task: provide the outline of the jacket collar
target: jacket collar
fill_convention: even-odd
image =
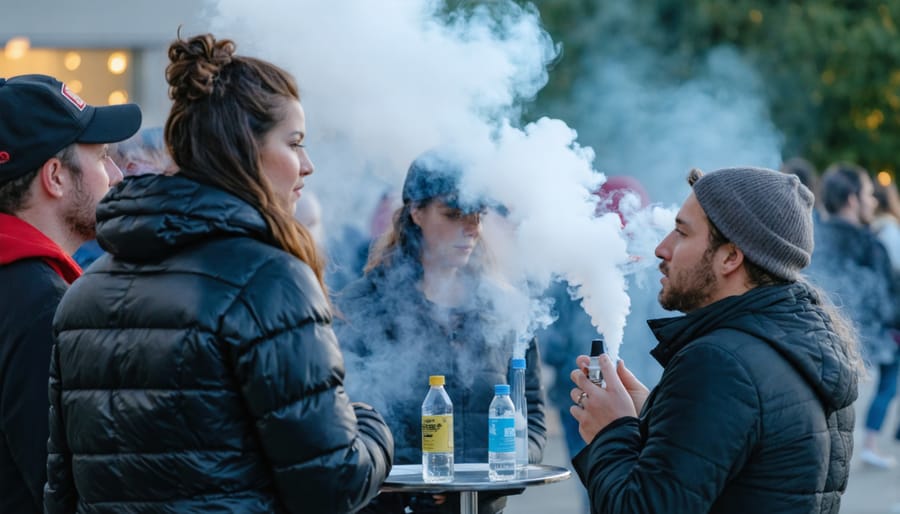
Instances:
[[[834,329],[818,292],[802,281],[788,284],[757,287],[741,295],[726,298],[683,316],[647,321],[660,343],[650,353],[665,367],[678,352],[693,341],[719,329],[735,330],[770,346],[792,365],[817,392],[823,401],[835,408],[842,408],[852,403],[857,395],[858,374],[850,363],[846,341]]]
[[[274,245],[274,240],[266,222],[259,211],[243,200],[219,188],[198,182],[177,174],[172,176],[160,175],[145,175],[127,178],[111,190],[97,206],[98,240],[105,249],[118,258],[133,262],[161,260],[185,247],[208,239],[232,237],[249,237]]]
[[[688,343],[718,327],[720,319],[727,317],[741,301],[746,296],[757,290],[753,289],[742,295],[728,297],[684,315],[675,317],[654,319],[648,320],[647,324],[656,337],[659,343],[650,353],[663,367],[667,366],[672,357]]]

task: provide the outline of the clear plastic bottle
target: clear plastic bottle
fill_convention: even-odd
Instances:
[[[528,464],[528,429],[527,422],[528,418],[527,407],[527,402],[525,392],[525,377],[526,361],[522,358],[514,358],[512,361],[512,399],[516,413],[515,425],[516,463],[517,470],[520,474],[524,472]]]
[[[494,481],[510,480],[516,477],[515,418],[515,409],[509,395],[510,387],[506,384],[497,384],[495,388],[495,395],[489,407],[488,461],[489,467],[489,480]]]
[[[429,379],[430,388],[424,400],[421,408],[422,418],[422,465],[423,481],[432,483],[453,481],[454,473],[453,414],[452,403],[444,388],[445,377],[441,375],[431,375]]]

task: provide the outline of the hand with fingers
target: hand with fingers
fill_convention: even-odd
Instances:
[[[620,360],[616,370],[608,355],[600,355],[600,365],[607,387],[603,388],[592,383],[587,376],[587,367],[589,363],[589,357],[582,355],[577,358],[578,369],[572,371],[570,377],[577,386],[569,393],[574,404],[570,409],[570,413],[579,423],[579,433],[588,445],[599,432],[614,420],[627,416],[637,417],[649,393],[648,389],[639,382]]]
[[[623,360],[619,359],[616,370],[619,378],[632,400],[634,404],[637,414],[641,413],[645,402],[648,397],[650,392],[648,388],[633,375],[626,367]]]

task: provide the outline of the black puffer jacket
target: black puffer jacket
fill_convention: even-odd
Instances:
[[[756,288],[741,296],[729,297],[685,316],[649,322],[661,343],[652,352],[665,368],[661,381],[648,398],[639,420],[625,417],[610,424],[572,462],[589,491],[593,513],[811,513],[838,513],[841,494],[846,488],[852,450],[854,414],[851,404],[857,398],[857,373],[850,367],[844,346],[819,306],[816,295],[801,283]]]
[[[372,498],[389,472],[393,449],[391,434],[378,413],[351,403],[343,389],[343,360],[331,328],[330,309],[309,266],[271,244],[265,223],[257,211],[234,196],[175,175],[130,178],[112,190],[98,207],[98,238],[107,252],[64,296],[53,324],[59,342],[51,363],[50,400],[51,437],[45,503],[48,512],[218,512],[267,513],[276,512],[333,513],[354,511]]]

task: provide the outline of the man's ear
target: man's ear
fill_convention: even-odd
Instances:
[[[723,274],[728,275],[732,273],[741,267],[745,261],[743,251],[733,243],[728,242],[719,249],[724,253],[720,256]]]
[[[67,188],[68,184],[71,179],[71,174],[69,170],[64,167],[60,159],[56,157],[50,157],[41,167],[38,173],[38,179],[43,193],[52,198],[58,198],[62,197]]]

